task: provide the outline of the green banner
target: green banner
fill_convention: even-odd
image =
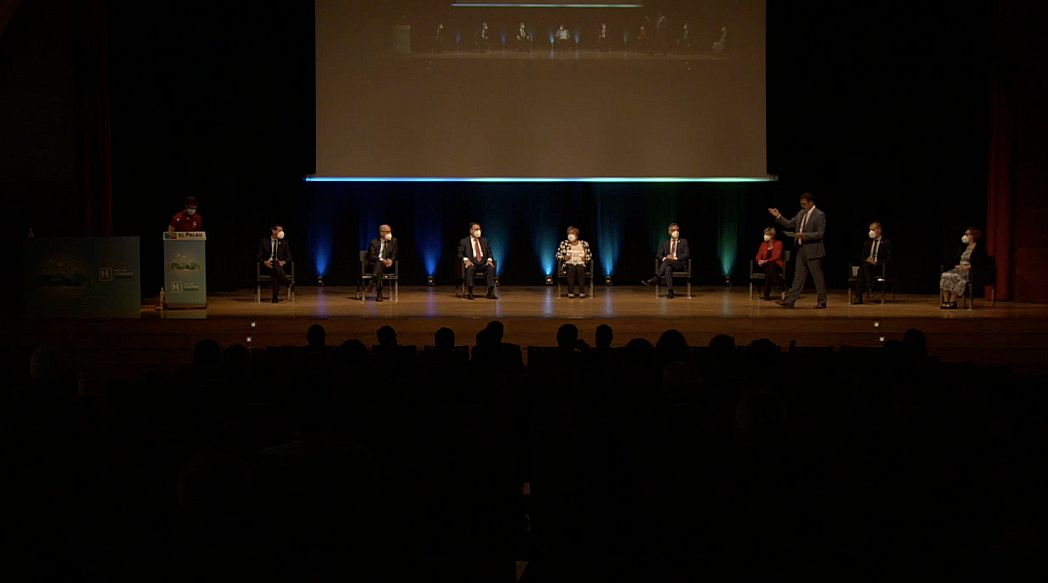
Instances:
[[[164,244],[164,261],[166,308],[206,308],[206,267],[205,254],[206,236],[205,232],[167,232],[163,234]]]
[[[32,238],[24,241],[24,286],[26,313],[33,316],[66,318],[85,317],[105,317],[138,318],[141,312],[140,241],[138,237],[73,237],[67,238]]]

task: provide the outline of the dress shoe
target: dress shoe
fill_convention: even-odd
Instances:
[[[485,297],[488,299],[494,299],[492,300],[498,299],[497,296],[494,291],[488,291]]]
[[[650,278],[645,280],[641,280],[641,284],[645,286],[651,286],[655,285],[656,281],[656,278]]]
[[[476,298],[475,297],[472,291],[470,291],[466,294],[465,298],[469,300],[473,300]]]
[[[271,301],[273,303],[279,303],[279,301],[280,301],[278,296],[274,296]]]
[[[827,308],[827,304],[825,302],[821,302],[816,304],[815,309],[825,309]]]
[[[857,297],[853,299],[852,298],[851,304],[856,305],[860,305],[864,303],[863,298],[861,297]]]
[[[771,301],[771,297],[766,295],[767,296],[762,296],[761,299],[763,301]]]
[[[579,293],[578,296],[580,298],[585,298],[586,296],[586,294],[584,293]]]
[[[776,304],[781,307],[790,309],[794,308],[794,305],[784,300],[775,300]]]
[[[382,302],[383,300],[383,296],[380,290],[376,297],[376,302]]]
[[[569,293],[568,292],[567,297],[571,299],[575,298],[575,294],[573,293]]]
[[[676,297],[673,291],[671,290],[667,292],[666,299],[673,299]]]

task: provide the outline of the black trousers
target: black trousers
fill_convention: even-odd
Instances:
[[[659,265],[655,276],[664,278],[666,289],[671,292],[673,291],[673,286],[672,271],[680,271],[684,269],[686,265],[683,261],[665,260]]]
[[[376,289],[381,290],[383,286],[383,274],[386,267],[382,261],[378,261],[371,264],[373,280]],[[388,268],[393,270],[393,265]]]
[[[777,263],[769,261],[760,267],[761,271],[765,274],[765,278],[762,290],[762,296],[766,298],[770,296],[771,289],[779,289],[783,278],[783,269]]]
[[[291,280],[285,272],[283,267],[276,261],[272,261],[273,268],[267,268],[263,262],[262,267],[271,271],[272,291],[272,296],[275,300],[279,296],[280,286],[290,284]]]
[[[495,284],[495,267],[486,263],[477,264],[472,262],[465,267],[465,276],[467,288],[473,290],[474,274],[478,272],[484,273],[486,277],[486,284],[489,289],[493,288]]]
[[[871,265],[865,261],[860,262],[858,274],[854,282],[853,296],[860,301],[863,297],[864,293],[872,293],[874,278],[881,274],[882,265]]]
[[[585,288],[584,287],[586,269],[586,265],[565,264],[565,271],[567,278],[568,293],[573,293],[576,285],[581,294]]]

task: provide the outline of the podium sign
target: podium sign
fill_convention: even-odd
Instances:
[[[139,318],[141,311],[140,254],[140,241],[138,237],[94,237],[42,238],[38,237],[24,241],[24,273],[26,312],[30,316],[64,318]]]
[[[206,233],[200,230],[199,232],[163,232],[164,246],[164,285],[166,300],[166,307],[175,308],[206,308],[206,266],[205,255]]]

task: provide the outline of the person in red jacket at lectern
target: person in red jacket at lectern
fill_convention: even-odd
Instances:
[[[168,232],[201,231],[203,230],[202,216],[197,212],[197,199],[193,196],[188,196],[185,200],[184,204],[185,208],[173,216],[169,224]]]

